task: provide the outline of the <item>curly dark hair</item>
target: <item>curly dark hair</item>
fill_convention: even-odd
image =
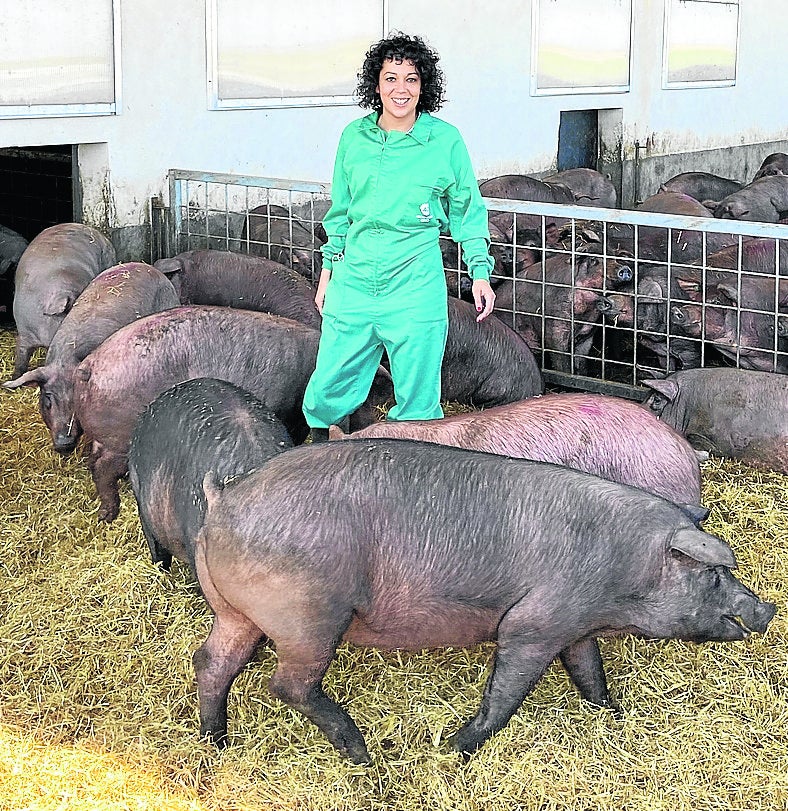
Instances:
[[[387,59],[400,63],[405,60],[412,62],[419,74],[421,81],[421,92],[417,105],[417,112],[434,112],[440,108],[444,100],[443,73],[438,66],[439,56],[436,51],[428,47],[420,37],[407,35],[400,32],[394,32],[387,38],[383,39],[371,46],[367,53],[361,70],[358,74],[358,84],[356,92],[361,107],[382,111],[382,102],[379,94],[376,90],[383,64]]]

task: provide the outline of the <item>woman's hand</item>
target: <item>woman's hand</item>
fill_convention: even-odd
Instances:
[[[476,309],[479,314],[476,321],[480,322],[493,312],[495,298],[495,294],[492,289],[488,280],[484,279],[475,279],[472,285],[472,292]]]
[[[315,297],[315,304],[318,311],[322,316],[324,302],[327,286],[331,276],[331,271],[326,269],[322,269]]]

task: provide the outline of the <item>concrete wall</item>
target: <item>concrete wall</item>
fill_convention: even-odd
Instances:
[[[687,169],[702,169],[746,180],[769,151],[788,151],[788,128],[783,100],[788,51],[779,37],[788,20],[786,0],[747,0],[740,5],[741,27],[737,85],[725,88],[661,90],[663,0],[634,0],[632,85],[629,93],[535,97],[530,96],[531,0],[430,0],[389,0],[389,28],[421,33],[441,54],[449,98],[440,115],[461,127],[480,178],[508,172],[543,173],[555,168],[560,111],[591,108],[608,112],[607,163],[623,162],[623,202],[632,197],[634,142],[641,142],[640,189],[648,193],[664,178]],[[84,219],[112,232],[123,258],[144,257],[151,196],[167,197],[167,170],[177,168],[322,181],[329,180],[337,140],[343,125],[361,113],[357,107],[333,107],[212,111],[206,103],[205,0],[138,0],[122,3],[122,114],[108,117],[0,120],[0,147],[63,143],[78,144]]]

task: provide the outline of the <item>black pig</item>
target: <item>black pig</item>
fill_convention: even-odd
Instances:
[[[688,511],[644,491],[554,465],[405,440],[352,440],[290,450],[220,491],[206,475],[207,518],[196,540],[196,567],[201,588],[215,615],[212,631],[194,657],[199,697],[201,732],[219,742],[227,740],[227,691],[261,639],[269,636],[276,645],[277,665],[268,687],[273,694],[316,723],[338,751],[358,764],[370,760],[364,739],[348,712],[323,691],[322,680],[341,641],[383,648],[421,649],[498,640],[493,664],[478,713],[450,739],[458,752],[471,753],[508,722],[557,656],[585,699],[599,705],[611,705],[596,637],[633,633],[650,638],[727,641],[745,639],[751,630],[763,632],[776,611],[732,577],[735,558],[728,544],[698,529]]]

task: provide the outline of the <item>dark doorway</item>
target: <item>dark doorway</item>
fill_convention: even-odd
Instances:
[[[57,223],[75,221],[74,145],[53,145],[44,146],[0,149],[0,223],[22,235],[29,241],[45,228]]]
[[[29,242],[44,229],[57,223],[73,221],[81,216],[79,201],[79,184],[75,182],[76,158],[76,145],[51,145],[47,146],[0,148],[0,224],[22,236]],[[12,309],[15,269],[15,264],[0,275],[0,325],[7,328],[13,324]]]
[[[598,110],[581,110],[579,111],[561,111],[560,116],[557,167],[558,171],[576,168],[586,168],[597,169],[599,153]]]

